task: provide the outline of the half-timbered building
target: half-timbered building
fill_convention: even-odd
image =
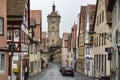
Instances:
[[[29,4],[29,0],[8,0],[7,3],[7,30],[8,28],[7,37],[7,41],[8,45],[10,44],[14,44],[15,46],[13,47],[15,47],[12,57],[12,66],[11,64],[12,68],[12,77],[16,77],[16,78],[20,77],[21,80],[22,80],[23,77],[24,79],[25,70],[28,66],[27,63],[28,65],[27,61],[28,51],[28,35],[29,19],[29,8],[30,10]],[[17,68],[16,69],[18,68],[19,72],[18,70],[18,76],[15,75],[13,69]]]

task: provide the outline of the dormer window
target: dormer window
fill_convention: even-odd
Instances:
[[[4,19],[0,17],[0,35],[3,35],[4,29]]]

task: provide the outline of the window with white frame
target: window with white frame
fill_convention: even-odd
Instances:
[[[0,72],[3,71],[5,71],[5,62],[6,64],[5,59],[5,54],[3,52],[2,55],[0,51]]]
[[[20,37],[19,36],[19,30],[14,30],[14,38]]]
[[[19,41],[19,30],[14,30],[14,41]]]
[[[4,30],[4,22],[3,18],[0,17],[0,35],[2,35]]]
[[[7,37],[7,40],[11,41],[12,39],[12,31],[8,31],[7,35],[8,33]]]

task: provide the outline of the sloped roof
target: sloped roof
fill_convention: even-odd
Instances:
[[[61,38],[64,40],[61,40],[65,42],[63,43],[62,41],[62,47],[64,47],[68,48],[68,44],[69,46],[68,42],[69,36],[71,33],[63,33],[63,37]]]
[[[73,23],[75,24],[72,26],[72,29],[78,26],[76,25],[78,24]]]
[[[60,14],[59,16],[58,11],[55,11],[55,4],[53,2],[52,11],[48,16],[49,17],[60,17]]]
[[[93,4],[89,4],[87,7],[87,9],[89,16],[89,20],[90,26],[89,24],[90,30],[91,32],[93,29],[93,24],[95,12],[95,7],[97,6]]]
[[[40,10],[30,10],[30,18],[35,18],[36,20],[36,24],[39,25],[43,23],[41,23],[42,21],[42,11]]]
[[[7,15],[10,16],[22,16],[24,14],[25,6],[25,1],[23,0],[7,0]]]
[[[68,38],[71,33],[63,33],[63,38],[64,40],[68,40]]]
[[[81,6],[81,10],[80,17],[80,24],[81,22],[80,26],[81,28],[85,27],[85,25],[86,13],[87,6]]]
[[[59,15],[58,14],[58,13],[54,11],[53,11],[47,16],[61,16]]]

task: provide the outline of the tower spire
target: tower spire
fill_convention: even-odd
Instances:
[[[53,3],[52,10],[55,11],[55,5],[53,1]]]

